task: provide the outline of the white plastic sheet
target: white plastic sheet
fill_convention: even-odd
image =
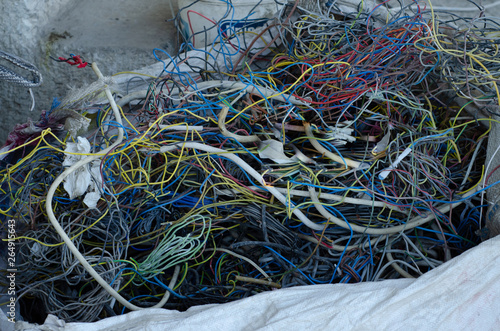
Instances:
[[[489,240],[416,279],[402,279],[368,283],[304,286],[263,293],[246,299],[225,304],[194,307],[185,312],[156,309],[138,311],[92,323],[66,323],[50,315],[42,327],[19,321],[15,328],[28,331],[54,330],[61,331],[118,330],[122,331],[143,330],[167,330],[171,331],[206,330],[228,331],[245,330],[446,330],[500,330],[500,236]]]
[[[279,164],[285,164],[292,163],[297,161],[297,157],[293,157],[291,158],[286,156],[284,152],[284,145],[279,141],[270,139],[260,142],[259,147],[258,153],[260,158],[270,159]]]
[[[67,176],[64,181],[64,188],[72,200],[88,192],[84,198],[84,202],[87,207],[91,209],[96,208],[97,203],[101,196],[98,187],[101,183],[100,165],[98,161],[93,161],[90,168],[88,167],[81,167]],[[77,143],[67,143],[65,150],[67,153],[63,162],[63,166],[69,167],[83,159],[85,159],[90,152],[90,142],[85,138],[77,137]]]

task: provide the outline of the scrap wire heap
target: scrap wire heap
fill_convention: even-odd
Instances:
[[[252,33],[235,26],[218,30],[219,38],[203,52],[186,43],[177,58],[157,49],[154,55],[164,63],[164,71],[155,79],[138,75],[129,81],[150,81],[148,90],[114,95],[109,103],[111,80],[102,76],[95,84],[67,98],[49,112],[44,112],[39,122],[16,127],[4,150],[1,172],[2,239],[7,237],[7,219],[16,219],[16,287],[22,315],[41,322],[48,312],[68,321],[93,321],[136,309],[154,306],[183,310],[195,305],[229,302],[265,291],[301,285],[365,282],[421,275],[480,243],[486,202],[480,199],[493,169],[484,166],[488,133],[498,114],[499,26],[485,17],[465,18],[414,4],[390,12],[387,21],[361,5],[349,12],[334,5],[313,9],[294,3],[286,5],[261,34],[253,33],[252,40],[268,40],[266,47],[254,48],[242,39]],[[99,283],[62,239],[49,215],[48,209],[78,252],[109,288]],[[57,177],[77,161],[83,164],[48,192]],[[8,283],[2,272],[2,286]]]

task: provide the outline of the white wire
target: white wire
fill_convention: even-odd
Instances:
[[[35,106],[35,98],[31,88],[28,89],[32,100],[32,103],[30,111],[32,112],[34,110]]]
[[[317,151],[323,154],[327,157],[336,162],[342,164],[347,168],[348,167],[354,168],[356,169],[360,167],[361,163],[356,161],[351,160],[346,158],[343,158],[329,151],[320,144],[314,136],[312,130],[310,123],[304,123],[305,131],[309,141],[314,147]]]
[[[392,268],[402,276],[402,277],[407,278],[416,278],[414,277],[402,268],[397,264],[398,261],[394,259],[391,252],[390,253],[392,243],[389,243],[389,244],[386,251],[387,260],[391,263]]]
[[[469,178],[469,175],[472,169],[472,167],[482,144],[482,142],[485,140],[480,140],[476,147],[471,159],[466,173],[460,187],[462,188],[465,184]]]
[[[375,246],[376,242],[385,239],[386,236],[379,236],[375,238],[365,242],[364,244],[362,243],[357,244],[353,245],[345,246],[328,243],[329,248],[332,250],[340,252],[354,250],[352,249],[357,249],[361,248],[366,249],[371,246]],[[313,237],[299,233],[298,232],[297,236],[302,239],[309,241],[315,244],[319,244],[319,240],[314,237]]]
[[[189,93],[190,94],[198,93],[204,90],[219,87],[226,90],[231,89],[245,91],[249,93],[260,94],[262,97],[275,99],[282,102],[288,102],[297,105],[306,105],[308,104],[294,96],[277,91],[267,87],[259,87],[241,82],[229,81],[205,81],[196,84],[196,87],[189,86],[185,89],[181,89],[175,86],[171,91],[169,98],[173,96],[180,95],[184,96]]]
[[[55,229],[74,256],[94,279],[113,297],[124,306],[131,310],[136,310],[147,309],[135,305],[129,302],[123,297],[100,276],[93,268],[86,259],[79,251],[75,245],[61,226],[54,214],[52,204],[53,197],[57,188],[67,176],[81,167],[96,159],[112,150],[122,142],[123,138],[122,119],[120,113],[112,95],[108,85],[105,85],[104,89],[114,114],[116,122],[118,123],[118,137],[116,141],[107,148],[103,150],[98,154],[91,155],[77,162],[68,168],[55,179],[48,191],[46,199],[46,210],[49,220]],[[160,302],[151,308],[160,308],[166,303],[170,295],[170,291],[166,291],[164,296]],[[172,278],[170,287],[174,286],[178,275],[179,268],[177,265]],[[92,67],[98,77],[103,80],[103,76],[94,61]]]
[[[435,213],[430,213],[430,216],[422,217],[418,216],[407,223],[386,228],[374,228],[362,226],[355,224],[350,224],[336,217],[327,211],[321,204],[313,187],[309,187],[310,196],[316,209],[317,209],[320,214],[328,220],[345,229],[360,233],[363,233],[373,235],[387,235],[394,234],[417,227],[429,222],[435,218]],[[463,203],[461,201],[450,204],[446,204],[437,208],[438,211],[443,214]],[[477,189],[477,187],[464,194],[462,198],[466,198],[474,194]]]
[[[222,109],[219,114],[218,126],[223,136],[233,138],[239,142],[245,143],[254,142],[260,142],[260,140],[256,135],[244,136],[232,133],[227,130],[225,122],[228,113],[229,107],[223,105]]]
[[[197,149],[216,154],[223,154],[227,158],[239,165],[240,167],[261,184],[284,205],[287,206],[287,198],[282,194],[273,186],[267,185],[262,175],[247,163],[236,155],[225,150],[202,144],[203,143],[189,142],[183,142],[161,147],[159,152],[163,153],[177,149],[182,145],[185,148],[190,148]],[[293,212],[301,222],[310,228],[317,231],[323,230],[323,226],[313,222],[296,207]]]
[[[244,260],[249,263],[257,270],[266,278],[270,281],[272,282],[272,280],[268,274],[254,262],[248,258],[244,256],[238,254],[227,249],[221,248],[212,249],[214,248],[209,248],[204,251],[214,251],[214,250],[232,255],[236,257]]]
[[[358,198],[353,198],[327,193],[319,193],[319,198],[324,198],[324,199],[337,201],[343,203],[350,204],[363,205],[373,207],[387,208],[404,214],[408,214],[410,212],[408,210],[400,209],[399,207],[388,204],[382,201],[376,201]],[[291,196],[309,197],[310,193],[306,191],[301,190],[276,187],[276,190],[284,194],[288,194]],[[221,195],[229,195],[241,193],[241,192],[235,189],[223,189],[216,192]],[[260,188],[255,186],[249,186],[248,188],[255,191],[264,191]]]

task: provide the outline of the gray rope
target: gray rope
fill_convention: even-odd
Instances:
[[[16,56],[4,52],[0,50],[0,58],[4,59],[10,62],[16,66],[20,68],[24,69],[32,73],[33,78],[30,80],[15,72],[9,69],[4,66],[0,65],[0,80],[4,80],[8,82],[20,85],[28,88],[35,87],[39,86],[42,82],[42,78],[41,74],[35,66]]]

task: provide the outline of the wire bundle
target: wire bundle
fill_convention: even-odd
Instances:
[[[364,13],[362,5],[350,14],[333,5],[305,8],[297,3],[284,7],[276,23],[276,40],[266,46],[269,52],[252,53],[237,46],[233,55],[200,51],[206,67],[190,66],[190,52],[174,57],[155,49],[155,56],[165,64],[161,76],[150,80],[147,91],[112,95],[104,104],[99,98],[101,91],[109,92],[107,82],[68,99],[34,125],[24,144],[10,148],[1,171],[1,214],[17,221],[17,282],[24,315],[42,319],[48,312],[70,321],[92,321],[134,309],[157,306],[183,310],[195,305],[227,302],[272,289],[301,285],[364,282],[402,277],[417,277],[479,243],[484,210],[479,194],[484,190],[486,140],[492,118],[477,118],[464,111],[473,102],[492,111],[496,97],[495,25],[463,18],[442,21],[431,9],[404,5],[383,25],[375,10]],[[101,197],[94,208],[88,208],[82,197],[71,197],[61,184],[67,144],[78,140],[59,126],[47,127],[48,118],[63,121],[77,112],[92,120],[88,130],[78,132],[90,142],[90,153],[72,153],[87,159],[78,171],[88,171]],[[77,251],[108,287],[104,287],[53,227],[56,221]],[[210,57],[222,56],[225,66],[216,66]],[[228,39],[228,31],[222,31],[219,40]]]

